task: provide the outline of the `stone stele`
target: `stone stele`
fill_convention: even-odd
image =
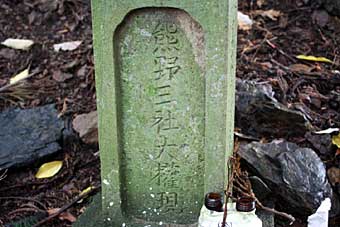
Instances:
[[[227,179],[227,161],[233,149],[233,138],[236,37],[237,21],[236,22],[237,1],[228,0],[93,0],[93,18],[96,82],[98,100],[99,126],[99,139],[102,174],[102,216],[112,226],[187,226],[196,223],[202,206],[205,193],[211,191],[223,192]]]

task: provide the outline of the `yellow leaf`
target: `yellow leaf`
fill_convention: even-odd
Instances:
[[[338,147],[339,149],[340,147],[340,134],[332,136],[332,143]]]
[[[22,50],[26,50],[30,49],[30,47],[35,43],[31,40],[23,39],[18,39],[8,38],[10,39],[6,39],[4,42],[0,43],[5,46],[10,48]]]
[[[79,195],[79,196],[83,196],[83,195],[88,193],[92,191],[94,188],[93,186],[89,186],[89,187],[83,190]]]
[[[321,62],[332,63],[334,62],[324,57],[307,56],[303,55],[299,55],[295,57],[302,60],[312,61],[319,62]]]
[[[10,79],[10,84],[13,84],[25,79],[29,76],[29,68],[26,69]]]
[[[63,162],[61,161],[51,161],[53,162],[46,163],[41,166],[35,176],[35,177],[39,179],[44,178],[48,178],[52,177],[57,174],[62,167]]]

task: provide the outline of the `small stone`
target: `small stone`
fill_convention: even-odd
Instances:
[[[313,146],[313,147],[319,154],[324,155],[330,154],[332,150],[332,138],[330,134],[313,134],[310,132],[309,132],[305,134],[305,137],[309,143],[310,142]]]
[[[0,57],[10,60],[15,58],[16,57],[16,53],[15,50],[8,48],[4,48],[0,50]]]
[[[78,115],[73,121],[73,126],[74,130],[78,133],[83,142],[89,144],[93,144],[98,143],[98,128],[97,124],[98,122],[97,115],[97,111],[95,111],[85,114]]]
[[[340,184],[340,169],[335,167],[330,167],[332,168],[328,169],[327,174],[331,184],[334,186],[337,186],[335,185]]]
[[[315,2],[322,3],[326,10],[330,13],[337,16],[340,16],[340,1],[338,0],[314,0],[311,2]]]
[[[53,76],[52,76],[55,81],[59,82],[63,82],[73,77],[73,75],[69,73],[65,73],[59,70],[57,72],[56,70],[53,74]]]
[[[77,76],[81,78],[85,77],[86,73],[86,67],[88,66],[85,65],[81,67],[77,72]]]
[[[329,17],[328,13],[324,10],[315,10],[312,15],[313,22],[320,26],[321,27],[325,27],[327,24],[329,20]]]

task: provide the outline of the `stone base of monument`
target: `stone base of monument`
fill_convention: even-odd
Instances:
[[[274,214],[271,213],[267,211],[260,210],[256,212],[256,215],[261,219],[262,223],[262,227],[274,227],[275,225],[274,218]]]
[[[79,217],[76,223],[73,224],[73,227],[92,227],[96,226],[105,227],[112,227],[113,223],[105,219],[101,214],[102,207],[101,206],[102,201],[101,200],[101,193],[99,193],[93,197],[92,201],[89,206],[86,210],[84,214]],[[271,213],[264,211],[260,211],[260,210],[256,212],[256,213],[261,220],[262,222],[262,227],[274,227],[274,215]],[[159,223],[158,223],[154,225],[156,226],[171,227],[197,227],[198,223],[191,224],[189,225],[167,224],[159,225]],[[132,225],[135,226],[145,226],[141,222],[140,224]],[[131,227],[131,225],[126,225],[126,227]],[[147,224],[148,227],[152,227],[154,226],[148,225]]]
[[[119,226],[114,226],[113,221],[114,220],[108,220],[103,217],[101,213],[102,208],[101,193],[99,193],[93,197],[92,201],[86,210],[84,214],[83,214],[78,218],[77,222],[72,225],[74,227],[92,227],[96,226],[101,227],[117,227]],[[144,226],[151,227],[157,226],[158,227],[160,226],[165,227],[197,227],[198,224],[196,223],[188,225],[168,224],[161,224],[161,225],[158,223],[154,225],[149,225],[151,224],[146,225],[142,223],[137,223],[139,224],[125,224],[127,225],[122,224],[122,227],[124,226],[129,227],[140,227]]]
[[[105,225],[104,220],[101,214],[102,207],[101,204],[101,193],[97,193],[93,198],[92,201],[86,210],[85,213],[80,216],[77,221],[71,226],[76,227],[85,227],[96,226],[107,227],[110,225]]]

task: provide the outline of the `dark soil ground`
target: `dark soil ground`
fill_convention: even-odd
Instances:
[[[268,0],[262,7],[254,1],[240,1],[239,10],[251,16],[256,21],[251,31],[239,31],[238,46],[237,77],[244,79],[253,79],[272,84],[278,100],[289,107],[299,108],[309,117],[313,125],[322,129],[340,126],[340,72],[339,65],[340,19],[330,15],[325,25],[325,18],[314,6],[301,4],[297,1],[280,1]],[[77,115],[96,110],[93,59],[90,0],[59,0],[55,1],[35,0],[2,0],[0,4],[0,41],[10,38],[23,38],[35,40],[35,45],[28,51],[14,50],[0,46],[0,87],[7,83],[11,77],[29,66],[34,75],[24,84],[13,88],[0,95],[0,111],[13,106],[27,108],[55,102],[63,118],[73,118]],[[63,145],[63,149],[53,160],[64,160],[64,167],[57,177],[47,180],[37,180],[34,176],[38,168],[45,160],[25,168],[8,170],[7,177],[0,183],[0,225],[19,220],[34,214],[41,209],[59,208],[68,203],[83,190],[91,185],[100,186],[100,164],[96,146],[87,146],[76,140]],[[85,210],[86,200],[72,206],[64,215],[53,219],[43,226],[71,226],[72,216],[77,217]],[[78,49],[68,52],[54,52],[53,44],[77,40],[83,41]],[[303,62],[294,57],[300,54],[328,57],[334,64]],[[328,168],[332,166],[340,167],[339,157],[335,153],[319,154]],[[275,20],[262,16],[257,10],[269,10],[274,9],[280,11],[281,15]],[[67,73],[73,76],[61,82],[57,77]],[[306,138],[289,138],[289,140],[304,144]],[[340,226],[340,222],[336,218],[331,221],[334,226]],[[305,226],[302,220],[294,226]],[[302,68],[301,63],[307,66]]]

